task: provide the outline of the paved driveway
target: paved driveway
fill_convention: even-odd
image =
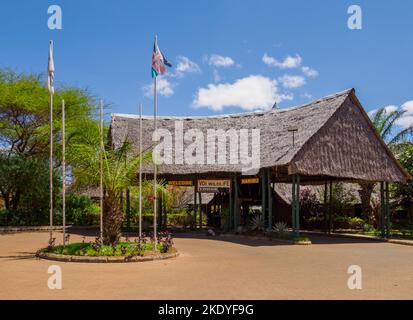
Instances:
[[[264,299],[413,299],[413,247],[386,243],[342,239],[338,238],[313,237],[314,244],[310,246],[287,245],[268,241],[255,241],[236,238],[227,239],[181,236],[175,240],[176,246],[181,253],[180,257],[171,260],[123,264],[101,264],[63,263],[36,259],[32,254],[40,247],[45,246],[48,238],[48,233],[18,233],[0,235],[0,299]],[[53,264],[61,265],[63,276],[63,290],[51,290],[47,288],[48,267]],[[362,269],[362,290],[349,290],[347,286],[348,275],[347,270],[350,265],[359,265]],[[82,235],[72,235],[71,241],[79,241]]]

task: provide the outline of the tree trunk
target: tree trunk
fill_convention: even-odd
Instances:
[[[373,224],[375,219],[374,220],[374,216],[371,203],[371,199],[372,193],[374,189],[375,183],[367,182],[362,182],[364,183],[359,183],[361,189],[359,190],[360,200],[361,198],[362,213],[364,218],[367,219],[368,223]]]
[[[115,245],[119,242],[121,234],[121,227],[123,220],[123,214],[120,199],[120,195],[116,193],[107,192],[104,198],[103,228],[103,241],[105,245]]]

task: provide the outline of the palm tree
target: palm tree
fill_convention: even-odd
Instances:
[[[120,238],[120,231],[123,220],[123,213],[121,199],[121,193],[132,185],[136,183],[140,160],[139,156],[132,156],[131,146],[126,137],[123,143],[119,149],[106,148],[103,151],[103,184],[104,188],[103,211],[103,243],[112,245],[118,242]],[[71,136],[67,155],[68,161],[72,167],[72,171],[74,178],[75,187],[88,186],[99,186],[100,178],[100,138],[98,126],[92,127],[89,126],[88,129],[81,128]],[[142,159],[145,163],[151,160],[151,153],[148,152],[142,155]]]
[[[391,111],[383,107],[372,114],[371,117],[372,122],[378,133],[391,150],[395,151],[401,143],[405,142],[413,133],[413,125],[398,131],[396,129],[398,121],[405,115],[406,111],[400,108]],[[374,216],[371,204],[371,196],[375,186],[375,183],[371,182],[363,182],[359,183],[360,187],[359,193],[363,212],[368,221],[373,222],[376,220]]]

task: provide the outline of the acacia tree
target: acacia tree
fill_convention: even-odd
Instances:
[[[49,133],[50,125],[49,112],[50,108],[49,93],[45,85],[45,81],[41,75],[29,75],[21,74],[8,70],[0,69],[0,136],[1,166],[2,176],[0,180],[0,194],[9,210],[18,211],[29,209],[34,217],[41,211],[46,213],[48,206],[48,175]],[[61,100],[65,99],[66,113],[66,129],[69,134],[78,127],[80,121],[83,128],[89,126],[93,123],[93,99],[87,92],[77,88],[57,88],[54,97],[54,118],[55,170],[59,169],[60,164],[61,140]],[[30,199],[26,199],[29,203],[22,202],[30,192],[37,189],[38,194]],[[56,185],[56,194],[58,191],[58,185]],[[41,183],[38,181],[42,177]]]
[[[405,115],[406,111],[400,108],[393,111],[389,111],[384,107],[379,109],[372,115],[371,119],[375,128],[380,136],[384,140],[391,150],[395,151],[401,143],[406,141],[413,135],[413,125],[396,132],[398,120]],[[374,216],[371,204],[371,198],[375,185],[373,182],[363,182],[359,183],[360,187],[359,193],[364,216],[372,223],[376,220]]]

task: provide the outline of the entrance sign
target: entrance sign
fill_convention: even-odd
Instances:
[[[231,188],[231,180],[229,179],[212,180],[208,179],[201,179],[199,180],[198,181],[198,192],[212,193],[223,192],[229,191]]]
[[[241,178],[241,184],[258,184],[259,182],[259,178]]]
[[[193,186],[193,181],[191,180],[178,180],[176,181],[168,181],[168,185],[177,186]]]

